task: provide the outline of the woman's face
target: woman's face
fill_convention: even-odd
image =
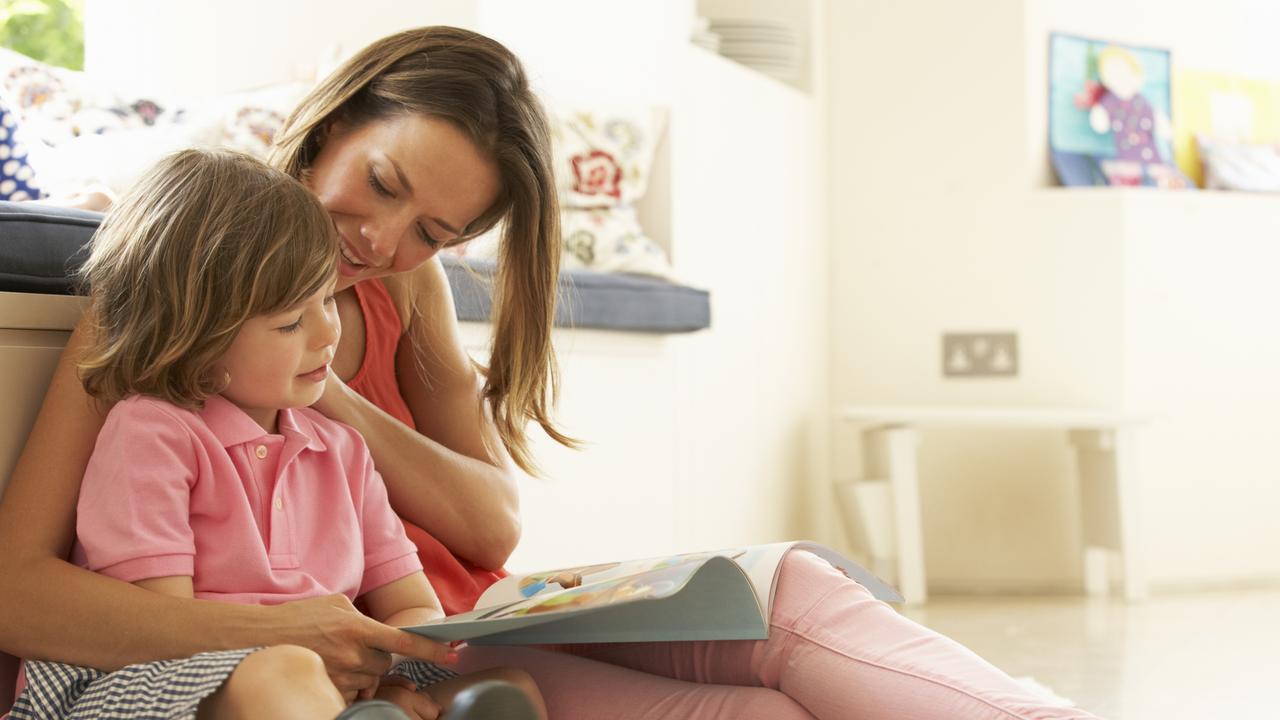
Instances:
[[[481,154],[472,142],[449,122],[420,114],[407,114],[350,127],[339,124],[332,127],[312,167],[309,186],[329,212],[341,237],[341,256],[338,263],[338,291],[358,281],[403,272],[419,266],[464,232],[469,224],[492,206],[501,190],[497,164]]]

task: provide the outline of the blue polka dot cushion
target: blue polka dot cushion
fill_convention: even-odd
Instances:
[[[45,194],[39,187],[33,170],[28,161],[27,152],[19,138],[18,116],[0,101],[0,201],[17,201],[43,198]]]

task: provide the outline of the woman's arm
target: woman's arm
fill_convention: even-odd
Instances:
[[[12,475],[0,508],[0,649],[22,657],[48,659],[112,670],[130,663],[185,656],[204,651],[267,644],[291,643],[310,647],[324,657],[336,684],[363,688],[387,669],[389,651],[430,659],[444,656],[448,650],[417,636],[390,628],[360,615],[344,596],[332,596],[272,607],[260,607],[180,599],[153,592],[82,569],[66,561],[75,535],[75,513],[80,483],[104,416],[87,397],[76,375],[75,359],[86,344],[87,324],[83,321],[72,335],[59,362],[32,431]]]
[[[494,426],[480,404],[480,381],[459,336],[453,301],[443,267],[433,259],[408,278],[388,278],[387,285],[408,321],[407,336],[401,342],[397,357],[397,373],[401,391],[415,419],[416,428],[408,428],[339,382],[331,379],[317,410],[356,428],[365,439],[386,485],[393,506],[402,516],[430,532],[457,555],[485,568],[501,568],[519,540],[518,470],[501,443]],[[411,303],[406,300],[409,291],[415,293]],[[414,352],[415,343],[424,351]]]

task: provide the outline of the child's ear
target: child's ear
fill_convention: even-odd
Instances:
[[[220,393],[227,389],[231,382],[231,374],[226,368],[220,365],[215,365],[207,371],[210,386],[214,389],[213,392]]]

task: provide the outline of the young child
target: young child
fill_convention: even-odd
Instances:
[[[79,365],[88,394],[111,407],[87,469],[78,503],[76,561],[87,568],[156,592],[233,603],[275,604],[339,593],[362,604],[373,618],[394,627],[418,624],[444,614],[359,434],[307,407],[321,397],[340,330],[333,292],[338,245],[332,222],[318,201],[299,182],[244,155],[190,149],[158,164],[104,220],[82,274],[90,289],[97,335]],[[419,661],[406,661],[376,691],[379,698],[348,705],[313,652],[293,645],[206,653],[186,659],[131,665],[112,673],[53,663],[31,662],[12,718],[116,717],[179,718],[263,718],[406,717],[390,700],[414,718],[449,717],[454,696],[500,679],[525,691],[523,718],[546,717],[540,697],[526,674],[499,669],[465,676]]]

